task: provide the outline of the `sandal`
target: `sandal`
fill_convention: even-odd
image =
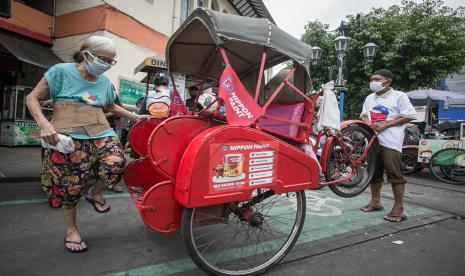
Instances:
[[[89,194],[86,194],[85,196],[85,200],[91,204],[94,208],[96,212],[101,213],[105,213],[109,211],[110,211],[111,207],[112,206],[108,206],[108,208],[101,210],[98,208],[97,208],[96,204],[100,204],[103,207],[106,202],[105,198],[104,200],[103,198],[103,202],[100,202],[92,198],[93,197]]]
[[[82,238],[79,242],[74,241],[70,241],[66,239],[66,236],[64,239],[65,244],[65,248],[66,248],[68,252],[73,253],[80,253],[85,251],[89,248],[86,246],[85,248],[77,249],[72,249],[66,246],[69,243],[81,245],[84,241]]]
[[[363,207],[359,209],[362,210],[360,211],[367,212],[380,211],[384,210],[384,207],[381,205],[372,205],[368,204]]]
[[[407,219],[407,215],[401,214],[397,214],[389,213],[388,215],[384,216],[384,220],[391,222],[401,222]]]

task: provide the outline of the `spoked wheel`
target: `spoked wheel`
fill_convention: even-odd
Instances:
[[[351,179],[328,186],[332,191],[339,196],[344,197],[353,197],[363,192],[369,185],[374,175],[376,153],[374,148],[375,144],[373,143],[361,165],[354,168],[355,170]],[[352,168],[349,160],[344,153],[342,147],[334,140],[329,149],[328,154],[325,175],[326,181],[332,181],[343,178],[348,177],[352,174]],[[351,159],[356,160],[360,158],[373,135],[368,131],[362,127],[358,126],[349,126],[349,127],[342,129],[343,141]]]
[[[402,162],[403,174],[406,175],[412,174],[418,172],[419,170],[417,160],[417,158],[413,153],[407,152],[403,153],[402,154]]]
[[[205,272],[215,275],[253,275],[260,274],[271,268],[285,256],[293,246],[298,238],[304,224],[306,208],[304,190],[285,194],[274,194],[272,190],[262,191],[258,190],[251,201],[238,202],[221,205],[211,206],[189,209],[184,209],[182,220],[182,235],[187,252],[194,262]]]
[[[465,184],[465,149],[449,148],[448,149],[444,149],[437,152],[432,156],[430,160],[429,167],[431,174],[439,180],[447,183],[452,184],[460,185]]]

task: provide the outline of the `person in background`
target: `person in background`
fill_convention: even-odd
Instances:
[[[401,155],[404,136],[405,124],[416,119],[416,112],[407,95],[390,87],[394,77],[393,73],[389,70],[385,69],[381,69],[372,74],[370,82],[370,88],[373,93],[367,96],[363,105],[363,109],[360,116],[362,120],[367,121],[378,134],[379,147],[377,155],[373,180],[370,184],[371,192],[371,201],[366,205],[360,209],[365,212],[380,211],[384,209],[381,203],[381,192],[384,170],[386,171],[387,179],[391,184],[394,196],[394,205],[388,215],[384,216],[384,219],[391,222],[399,222],[404,220],[408,217],[404,214],[403,199],[406,181],[403,176],[402,169]]]
[[[168,118],[170,114],[171,98],[171,89],[168,88],[169,82],[167,75],[163,72],[160,72],[155,75],[154,86],[155,84],[155,90],[148,92],[147,98],[145,104],[145,108],[151,116],[153,118]]]
[[[136,109],[137,109],[136,113],[139,114],[139,111],[141,107],[143,102],[145,101],[145,97],[140,97],[136,102]]]
[[[116,62],[116,48],[114,42],[109,38],[98,36],[89,36],[81,45],[79,53],[75,55],[77,62],[57,64],[51,67],[27,97],[26,101],[29,111],[38,124],[41,130],[41,137],[45,144],[56,145],[60,140],[59,134],[65,134],[73,139],[75,151],[70,153],[63,153],[57,150],[47,149],[45,153],[42,165],[42,187],[48,197],[50,206],[60,211],[66,227],[66,232],[64,236],[64,246],[70,253],[79,253],[87,250],[88,246],[82,237],[77,226],[77,204],[80,198],[84,193],[88,179],[92,172],[99,179],[88,191],[85,196],[86,201],[90,203],[96,212],[103,213],[110,211],[110,203],[103,198],[101,192],[105,186],[112,186],[120,181],[125,165],[125,159],[123,151],[115,132],[110,127],[104,115],[103,108],[107,111],[135,121],[139,121],[147,118],[147,116],[133,114],[114,104],[116,95],[109,80],[103,73],[110,69]],[[52,123],[46,119],[41,110],[40,101],[51,97],[54,103]]]
[[[197,97],[198,89],[196,86],[190,86],[188,90],[189,90],[189,92],[190,98],[186,100],[186,107],[187,107],[189,111],[193,111],[193,108],[196,97]],[[202,105],[199,103],[197,103],[195,112],[196,111],[199,111],[203,109]]]

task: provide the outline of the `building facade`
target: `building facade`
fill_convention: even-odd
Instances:
[[[146,88],[140,82],[147,74],[133,70],[149,57],[159,60],[164,60],[166,44],[170,35],[177,29],[193,10],[199,7],[209,8],[217,11],[245,16],[272,18],[261,0],[100,0],[1,0],[0,5],[0,92],[1,122],[21,122],[34,123],[25,106],[24,97],[37,83],[49,67],[60,62],[73,62],[72,57],[86,38],[92,35],[104,36],[114,40],[117,48],[117,64],[106,73],[118,91],[123,88],[130,91]],[[7,134],[10,142],[15,131],[8,124],[9,130],[0,133]]]
[[[111,38],[115,41],[117,48],[117,57],[118,63],[106,74],[115,86],[119,90],[122,83],[132,82],[137,83],[145,77],[146,73],[134,72],[135,68],[147,57],[152,57],[163,60],[165,55],[165,48],[169,37],[180,25],[195,8],[201,7],[210,8],[217,11],[234,14],[239,14],[246,11],[241,9],[243,5],[251,6],[245,15],[252,16],[267,16],[271,18],[265,7],[261,1],[227,0],[142,0],[135,1],[101,0],[72,1],[68,0],[56,0],[56,13],[53,52],[63,60],[69,62],[83,40],[91,35],[99,35]],[[252,7],[253,3],[259,8],[255,11]]]

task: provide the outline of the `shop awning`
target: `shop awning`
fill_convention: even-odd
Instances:
[[[54,54],[51,49],[38,43],[36,43],[30,40],[5,34],[0,32],[0,43],[4,48],[18,59],[26,63],[32,64],[40,67],[47,68],[51,67],[55,64],[64,62]]]

